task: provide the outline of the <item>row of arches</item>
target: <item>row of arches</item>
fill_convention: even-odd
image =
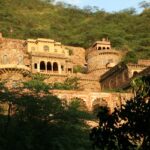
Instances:
[[[68,68],[64,65],[66,64],[61,64],[58,62],[53,62],[47,61],[49,62],[43,61],[38,62],[40,63],[33,63],[33,64],[32,66],[34,71],[37,72],[52,73],[60,73],[58,74],[65,73],[70,73],[68,74],[73,73],[73,68],[71,67]]]
[[[40,70],[45,71],[43,70],[52,71],[58,71],[58,63],[56,62],[52,63],[50,62],[44,63],[46,62],[42,61],[40,63]],[[36,66],[36,64],[34,65]],[[35,67],[35,68],[36,68],[37,67]]]
[[[107,99],[108,98],[104,98],[100,97],[102,98],[97,98],[92,100],[91,106],[89,105],[87,100],[85,99],[87,98],[84,98],[80,97],[82,98],[78,97],[72,97],[70,100],[70,104],[72,102],[76,102],[74,101],[78,102],[79,106],[79,109],[82,110],[91,110],[89,109],[93,110],[93,112],[97,113],[98,112],[100,107],[108,107],[109,105]]]
[[[111,48],[109,47],[98,47],[97,50],[107,50],[105,49],[109,50]]]

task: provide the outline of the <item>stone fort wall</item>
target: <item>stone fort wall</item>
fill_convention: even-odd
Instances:
[[[53,90],[52,92],[59,97],[69,100],[74,97],[80,98],[84,100],[89,110],[92,110],[95,105],[100,104],[104,101],[110,108],[113,112],[114,107],[119,106],[127,100],[132,96],[132,94],[126,93],[105,93],[101,92],[100,78],[103,74],[107,72],[118,63],[121,59],[121,53],[111,48],[110,42],[107,40],[97,41],[89,50],[79,47],[65,46],[58,43],[53,40],[44,39],[30,40],[31,44],[34,40],[34,44],[29,46],[27,42],[29,42],[24,40],[10,39],[3,38],[0,33],[0,80],[9,80],[9,86],[15,86],[16,82],[26,81],[31,79],[29,74],[38,73],[45,74],[49,77],[45,81],[46,83],[63,82],[70,77],[75,77],[79,78],[80,90],[78,91],[71,91]],[[127,76],[125,71],[121,74],[119,73],[112,76],[110,75],[104,84],[104,87],[113,87],[118,85],[113,81],[119,81],[118,84],[120,84],[121,80],[125,80]],[[87,74],[75,73],[72,72],[74,66],[78,66],[76,65],[86,66],[88,70]],[[40,47],[40,54],[38,55],[39,51],[33,52],[28,50],[28,46],[31,50],[33,45],[35,45],[38,40],[39,48],[37,44],[38,50]],[[43,49],[46,43],[46,46],[51,45],[55,45],[51,52],[51,49],[47,52]],[[150,63],[145,60],[145,61],[139,63]],[[47,66],[49,61],[51,65]],[[54,67],[55,62],[58,64]],[[63,50],[66,52],[63,55]],[[52,41],[56,43],[51,44]],[[59,54],[60,50],[62,54]],[[49,67],[49,72],[47,71]],[[45,50],[48,50],[47,47]]]
[[[20,65],[18,64],[30,65],[30,60],[28,54],[26,52],[26,47],[24,43],[26,42],[23,40],[12,39],[0,38],[0,64],[13,64]]]
[[[83,100],[85,103],[88,109],[88,110],[92,111],[96,105],[101,105],[101,102],[105,101],[107,105],[110,109],[110,110],[112,113],[115,107],[119,107],[122,105],[120,104],[125,104],[127,100],[129,100],[134,96],[130,93],[110,93],[98,92],[94,92],[78,91],[74,91],[58,90],[53,90],[51,91],[55,96],[56,94],[59,98],[63,99],[67,99],[69,103],[70,100],[71,102],[71,99],[75,98],[79,98]]]
[[[114,63],[115,66],[118,62],[120,62],[121,57],[119,52],[118,52],[114,50],[98,50],[96,51],[90,51],[87,58],[88,68],[89,72],[91,72],[91,71],[103,68],[106,68],[108,63]]]

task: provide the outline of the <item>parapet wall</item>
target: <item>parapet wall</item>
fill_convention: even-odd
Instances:
[[[138,64],[141,65],[150,66],[150,60],[143,59],[139,59],[141,60],[138,60]]]
[[[21,64],[30,65],[30,61],[28,56],[26,52],[27,51],[26,48],[25,42],[24,40],[12,39],[1,38],[0,41],[0,64]]]
[[[83,100],[85,102],[88,109],[88,110],[92,111],[92,110],[94,107],[94,105],[100,105],[101,103],[101,101],[105,100],[107,104],[107,105],[110,109],[111,113],[113,111],[115,107],[120,107],[123,103],[124,105],[126,101],[131,99],[134,96],[130,93],[110,93],[94,92],[78,91],[74,91],[58,90],[51,90],[53,91],[49,91],[51,92],[55,95],[59,97],[60,99],[64,99],[68,100],[68,102],[73,98],[79,98]]]
[[[71,74],[73,75],[52,75],[44,81],[47,83],[61,82],[61,83],[65,81],[67,78],[76,77],[80,80],[78,80],[79,85],[79,89],[83,91],[88,91],[92,92],[90,91],[96,92],[100,92],[101,88],[100,87],[99,81],[91,78],[89,76],[88,78],[81,74],[80,75],[76,74]]]

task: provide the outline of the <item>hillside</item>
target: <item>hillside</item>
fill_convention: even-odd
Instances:
[[[84,9],[80,9],[76,7],[61,3],[54,5],[50,2],[48,2],[52,0],[4,0],[0,0],[0,32],[2,32],[5,37],[18,38],[22,39],[42,37],[54,39],[60,41],[64,44],[75,46],[80,46],[87,47],[96,40],[98,40],[104,37],[108,37],[112,42],[112,46],[118,49],[127,50],[131,50],[129,57],[135,56],[136,53],[138,58],[150,58],[150,8],[145,8],[141,14],[137,14],[134,9],[128,9],[118,12],[109,13],[104,11],[105,10],[100,10],[88,7]]]

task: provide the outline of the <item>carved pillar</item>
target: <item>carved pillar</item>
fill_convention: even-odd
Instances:
[[[53,62],[51,62],[51,68],[52,66],[51,70],[53,74]]]
[[[60,75],[61,73],[61,64],[58,64],[58,69]]]
[[[40,72],[40,63],[37,63],[37,72]]]
[[[45,71],[47,74],[47,62],[45,62]]]

